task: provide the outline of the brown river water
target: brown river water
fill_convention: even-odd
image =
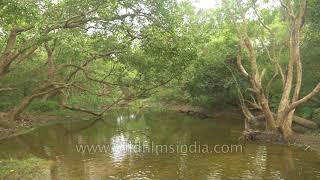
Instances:
[[[81,121],[77,120],[43,126],[22,135],[0,140],[0,160],[17,159],[22,160],[34,157],[46,160],[52,161],[52,165],[48,166],[46,172],[41,179],[72,179],[76,180],[87,179],[95,180],[106,179],[161,179],[165,180],[178,179],[215,179],[219,180],[230,179],[251,179],[255,180],[262,179],[286,179],[290,180],[301,179],[320,179],[320,152],[306,151],[302,148],[282,145],[249,143],[238,141],[244,124],[238,118],[224,117],[213,119],[202,119],[171,112],[154,112],[150,111],[135,113],[128,110],[109,113],[103,120],[91,120]]]

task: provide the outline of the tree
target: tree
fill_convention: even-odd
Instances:
[[[248,17],[248,11],[257,12],[255,1],[244,2],[239,0],[233,4],[229,1],[225,1],[225,5],[232,9],[230,11],[230,16],[233,22],[236,26],[240,42],[237,62],[242,74],[251,82],[251,90],[257,102],[253,102],[246,100],[251,105],[261,110],[265,116],[266,122],[266,131],[277,133],[279,129],[281,135],[287,140],[291,139],[293,134],[291,126],[293,121],[295,109],[300,105],[308,101],[320,91],[320,83],[308,94],[301,98],[300,94],[302,82],[302,70],[300,50],[301,39],[303,32],[304,19],[307,6],[306,0],[297,1],[280,1],[284,16],[284,23],[288,25],[287,30],[289,39],[287,44],[289,58],[287,66],[287,73],[283,72],[282,68],[274,58],[270,56],[270,59],[275,63],[274,70],[276,73],[280,72],[283,77],[283,86],[281,98],[277,108],[277,112],[273,113],[269,105],[268,97],[266,94],[267,90],[263,86],[263,82],[266,71],[266,69],[260,70],[257,61],[257,48],[253,42],[258,39],[252,39],[249,34],[250,30],[248,24],[253,22]],[[250,70],[248,72],[245,67],[242,65],[241,50],[247,50]],[[261,27],[267,31],[269,31],[273,37],[275,32],[274,32],[264,23],[260,16],[258,16],[258,21]],[[268,42],[275,42],[271,38]],[[272,83],[273,79],[271,79],[270,83]]]
[[[187,63],[193,56],[193,51],[188,48],[190,44],[190,38],[181,33],[185,26],[183,17],[180,12],[175,1],[168,0],[159,2],[138,0],[116,1],[111,0],[83,2],[76,0],[66,0],[56,2],[46,1],[14,2],[6,1],[1,4],[1,14],[10,14],[1,18],[2,45],[0,60],[0,78],[5,82],[5,78],[14,77],[22,71],[23,65],[31,63],[31,59],[35,59],[37,65],[45,64],[46,68],[32,67],[41,78],[34,84],[31,93],[23,97],[17,104],[6,112],[9,122],[19,119],[20,115],[34,99],[40,98],[44,100],[57,98],[60,105],[67,109],[85,112],[97,116],[101,116],[112,107],[119,103],[127,103],[138,98],[149,96],[155,89],[168,83],[183,71]],[[72,102],[72,96],[81,97],[93,97],[101,102],[99,107],[89,108]],[[8,90],[11,88],[5,87],[1,90]]]

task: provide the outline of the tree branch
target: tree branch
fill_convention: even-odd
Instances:
[[[12,88],[8,87],[10,88],[0,88],[0,92],[7,91],[17,90],[17,88]]]
[[[245,69],[242,64],[241,51],[241,45],[239,45],[238,49],[237,60],[237,64],[240,70],[240,71],[242,74],[243,75],[246,77],[249,77],[249,75]]]
[[[287,108],[286,112],[288,113],[293,110],[300,105],[306,102],[312,98],[318,93],[320,92],[320,82],[309,94],[299,100],[294,102]]]
[[[60,89],[59,96],[60,94],[59,99],[59,104],[63,107],[70,110],[74,111],[78,111],[83,112],[94,115],[95,116],[100,116],[102,115],[94,111],[86,109],[81,107],[73,106],[66,104],[65,99],[66,101],[66,97],[63,91],[61,90]]]

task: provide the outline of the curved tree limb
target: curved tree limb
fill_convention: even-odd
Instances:
[[[39,89],[35,90],[33,94],[24,98],[20,103],[20,104],[10,110],[9,109],[8,115],[11,121],[12,120],[16,120],[19,116],[27,107],[34,99],[50,93],[51,93],[60,89],[66,88],[68,85],[69,84],[65,84],[63,85],[52,87],[52,85],[46,85],[43,87]]]
[[[239,45],[237,57],[237,64],[240,70],[240,71],[242,74],[243,75],[246,77],[249,77],[249,75],[245,69],[242,64],[241,51],[241,45]]]
[[[294,102],[288,107],[286,111],[287,113],[291,111],[300,105],[306,102],[312,98],[317,94],[320,92],[320,82],[311,92],[302,98]]]
[[[70,110],[74,111],[78,111],[83,112],[96,116],[101,116],[101,114],[96,112],[95,111],[86,109],[81,107],[68,105],[65,101],[66,101],[66,97],[65,93],[61,90],[59,92],[60,97],[59,95],[59,104],[63,107]]]

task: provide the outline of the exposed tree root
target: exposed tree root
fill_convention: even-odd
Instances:
[[[253,130],[247,130],[242,133],[243,137],[241,137],[247,141],[256,141],[261,142],[278,143],[287,143],[288,141],[284,139],[284,137],[278,132],[269,132]]]
[[[304,134],[294,133],[292,137],[289,140],[285,139],[281,132],[269,132],[254,130],[247,130],[243,132],[241,137],[240,137],[242,140],[258,142],[267,143],[285,144],[292,145],[303,148],[303,150],[308,151],[316,151],[320,152],[320,141],[319,134]]]

